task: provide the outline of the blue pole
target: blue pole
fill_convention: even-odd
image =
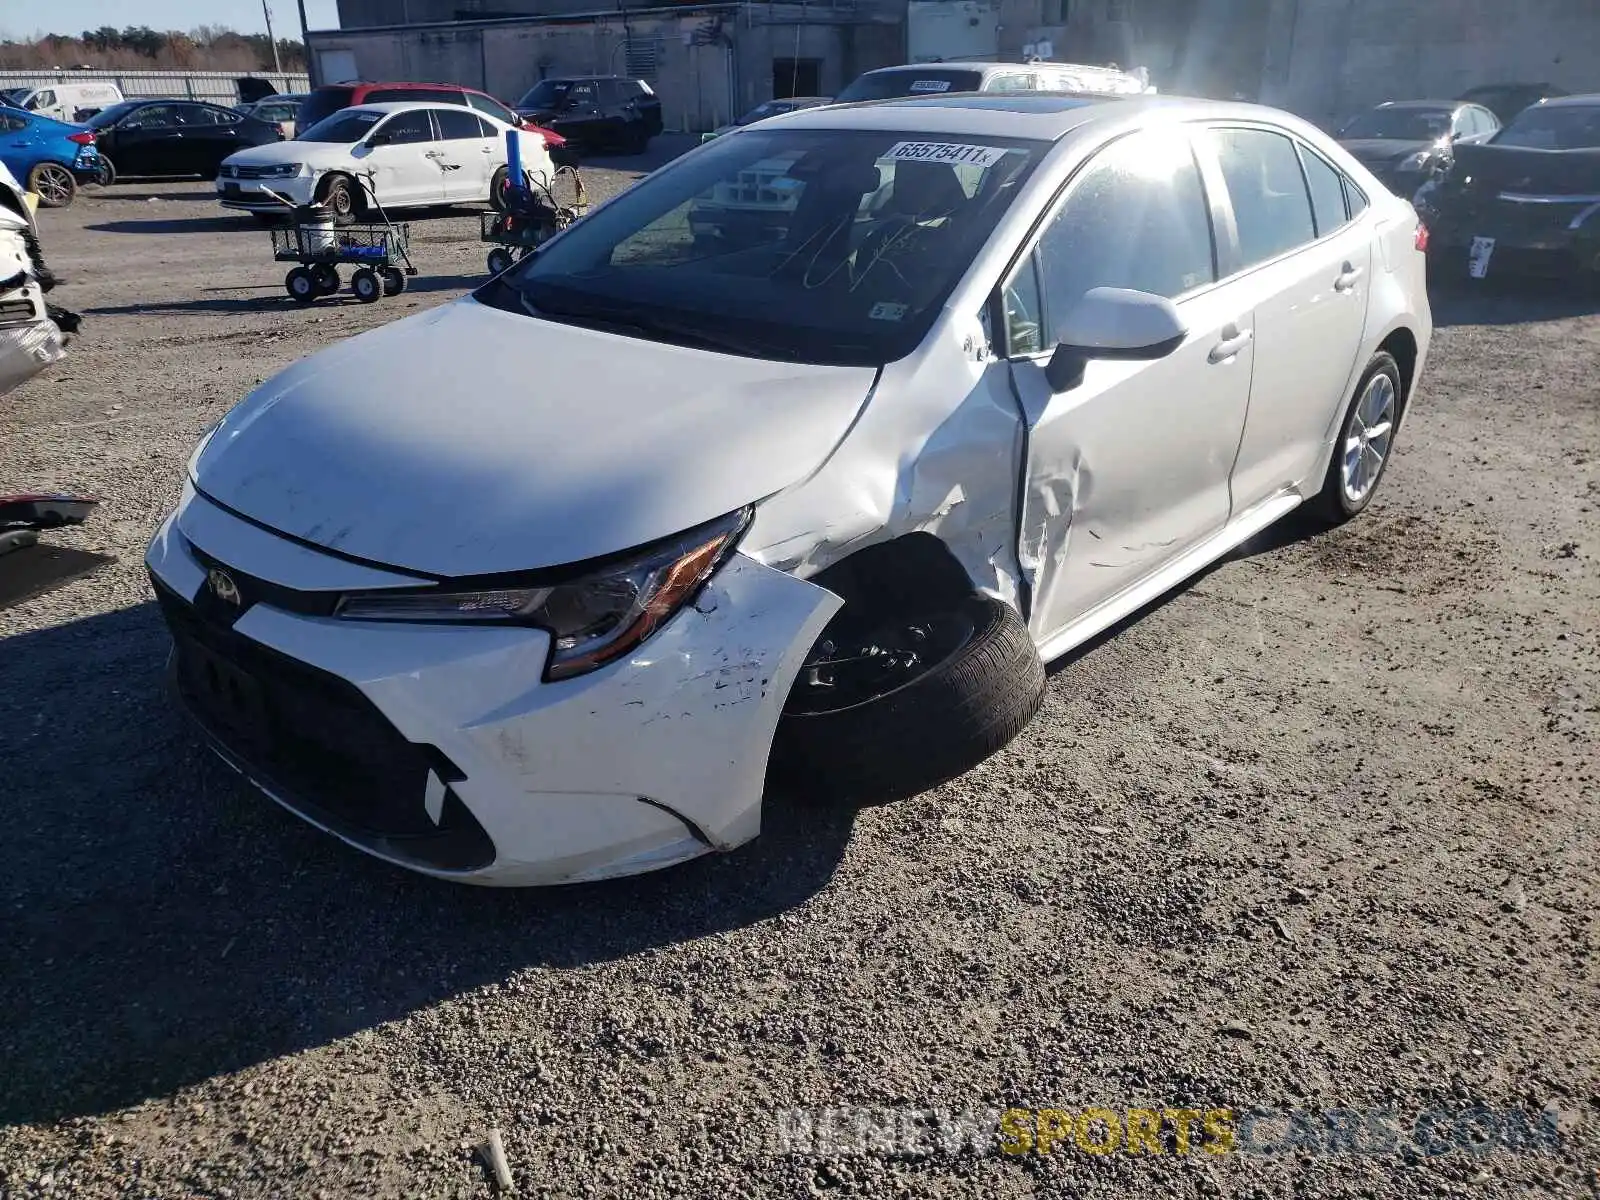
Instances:
[[[510,189],[520,192],[523,186],[523,173],[520,154],[519,130],[514,128],[506,130],[508,182]],[[508,208],[510,195],[508,192]]]

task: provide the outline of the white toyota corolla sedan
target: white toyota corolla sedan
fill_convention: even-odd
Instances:
[[[650,175],[469,297],[340,343],[290,368],[246,396],[195,448],[180,503],[150,544],[147,563],[172,632],[178,693],[220,755],[284,806],[363,850],[432,875],[484,884],[556,883],[641,872],[755,838],[770,768],[843,798],[903,796],[958,774],[1006,743],[1038,710],[1048,663],[1302,505],[1329,524],[1356,516],[1379,486],[1423,367],[1431,332],[1419,218],[1314,126],[1263,107],[1156,98],[947,95],[799,112],[720,137]],[[784,221],[692,230],[686,216],[703,196],[774,184],[781,160]]]
[[[507,177],[506,123],[461,105],[391,102],[343,108],[289,140],[240,151],[223,160],[216,183],[218,200],[224,207],[275,216],[287,211],[280,196],[298,205],[323,202],[340,218],[359,212],[373,193],[385,209],[493,201],[500,205]],[[554,169],[541,134],[519,130],[519,149],[525,170],[550,179]]]

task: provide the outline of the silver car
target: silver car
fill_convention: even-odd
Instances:
[[[1269,108],[1149,97],[951,95],[795,112],[716,138],[613,198],[470,297],[350,339],[270,379],[223,419],[193,454],[181,506],[156,535],[146,559],[175,639],[179,691],[221,755],[286,806],[364,850],[437,876],[488,884],[552,883],[638,872],[738,845],[759,834],[766,782],[780,772],[838,797],[885,798],[934,786],[1002,747],[1039,709],[1047,664],[1303,505],[1329,524],[1356,516],[1372,501],[1417,388],[1431,337],[1421,226],[1415,212],[1317,128]],[[704,198],[765,190],[794,199],[779,222],[707,239],[689,218]]]

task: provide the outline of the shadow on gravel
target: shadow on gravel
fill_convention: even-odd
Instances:
[[[303,306],[291,299],[280,284],[265,284],[250,288],[234,287],[207,289],[215,293],[228,293],[211,298],[164,303],[158,302],[90,307],[83,310],[86,315],[100,316],[211,313],[249,313],[317,310],[343,306],[358,306],[362,304],[349,290],[350,265],[341,266],[343,282],[340,293]],[[402,308],[407,295],[454,291],[467,292],[487,282],[487,271],[481,274],[465,275],[421,275],[407,279],[406,293],[375,302],[381,307],[386,305],[395,318],[405,314]],[[285,273],[295,264],[283,263]]]
[[[217,233],[265,233],[266,227],[247,217],[225,215],[219,216],[188,218],[158,218],[147,220],[122,220],[84,226],[87,231],[142,235]]]
[[[799,906],[828,884],[850,835],[853,813],[770,800],[763,835],[742,850],[637,879],[553,889],[491,890],[439,883],[376,862],[304,824],[243,784],[205,750],[167,699],[162,678],[168,642],[157,608],[150,603],[6,640],[0,658],[0,762],[5,763],[7,871],[0,878],[0,1124],[49,1121],[123,1107],[209,1077],[341,1038],[531,968],[572,969],[760,922]]]
[[[1501,326],[1552,321],[1600,313],[1600,292],[1579,285],[1548,281],[1516,280],[1497,281],[1482,287],[1469,287],[1462,284],[1430,284],[1430,302],[1436,327],[1497,325]]]

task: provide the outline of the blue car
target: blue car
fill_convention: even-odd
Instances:
[[[64,207],[72,202],[80,182],[94,181],[100,177],[100,162],[93,131],[44,117],[7,105],[0,105],[0,160],[27,189],[37,193],[44,207]]]

